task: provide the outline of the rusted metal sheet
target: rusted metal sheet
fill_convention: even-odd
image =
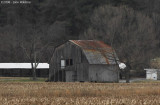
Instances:
[[[83,51],[86,56],[87,60],[88,60],[89,64],[116,64],[116,61],[118,61],[118,58],[115,52],[112,48],[112,47],[108,45],[101,41],[91,40],[70,40],[70,42],[71,42],[82,48]]]

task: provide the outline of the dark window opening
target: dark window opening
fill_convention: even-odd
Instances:
[[[73,65],[73,61],[74,60],[70,59],[70,65]]]
[[[73,65],[73,60],[71,59],[67,59],[66,62],[66,66],[70,66]]]
[[[70,65],[69,64],[69,59],[67,59],[66,62],[66,66]]]

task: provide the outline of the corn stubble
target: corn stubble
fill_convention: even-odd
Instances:
[[[128,84],[122,83],[118,84],[100,83],[0,83],[0,105],[160,105],[160,83],[136,83]]]

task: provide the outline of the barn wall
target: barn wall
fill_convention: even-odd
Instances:
[[[89,79],[90,81],[103,82],[117,82],[119,78],[119,75],[117,71],[118,69],[118,67],[114,65],[105,65],[101,64],[103,65],[90,65],[89,68]]]
[[[62,59],[66,60],[67,59],[71,59],[73,60],[73,64],[72,66],[68,66],[64,69],[62,70],[66,71],[66,75],[68,70],[70,71],[74,71],[72,78],[73,76],[72,81],[76,81],[85,80],[81,78],[84,76],[81,76],[81,70],[85,70],[87,65],[83,65],[88,62],[86,58],[83,53],[83,52],[80,47],[77,46],[70,42],[68,42],[56,48],[52,58],[51,58],[49,74],[49,80],[52,81],[60,81],[60,73],[61,69],[60,67],[60,63]],[[87,78],[86,76],[83,77]],[[68,81],[67,79],[66,81]]]
[[[89,64],[87,63],[84,63],[77,65],[78,70],[77,68],[77,81],[89,81],[89,77],[88,79],[89,75]]]
[[[74,82],[73,75],[74,77],[75,73],[74,71],[67,71],[65,72],[66,78],[66,82]]]

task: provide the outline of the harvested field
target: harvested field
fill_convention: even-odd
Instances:
[[[10,82],[4,83],[6,82],[1,82],[0,85],[0,105],[159,105],[160,103],[160,83],[133,83],[129,84],[123,83],[115,84],[117,83],[110,84],[112,83],[45,83],[41,82],[37,83],[27,82],[20,82],[14,83]]]

